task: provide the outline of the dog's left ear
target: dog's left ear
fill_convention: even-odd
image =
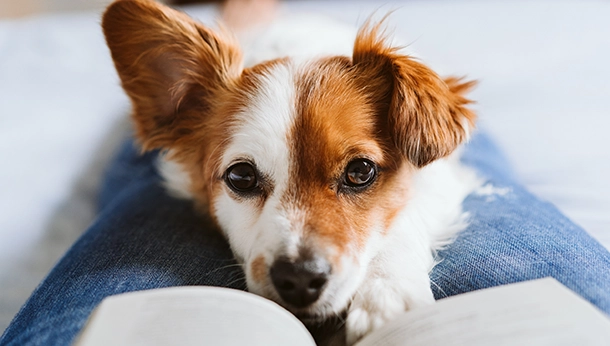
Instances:
[[[137,136],[144,149],[164,148],[171,149],[201,127],[209,117],[219,100],[241,75],[242,69],[241,52],[236,42],[228,35],[210,29],[184,14],[151,0],[117,0],[109,6],[103,16],[102,27],[122,84],[133,105],[133,116]]]
[[[381,23],[374,25],[366,24],[359,32],[355,42],[353,57],[354,67],[362,81],[364,90],[369,93],[371,99],[378,104],[382,119],[387,127],[396,147],[408,160],[418,167],[422,167],[437,159],[447,156],[468,137],[469,132],[474,125],[475,114],[465,106],[472,102],[464,97],[465,93],[475,85],[475,81],[463,82],[457,78],[442,79],[429,68],[410,57],[399,53],[398,49],[387,45],[380,32]]]

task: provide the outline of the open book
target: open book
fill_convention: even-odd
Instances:
[[[444,299],[430,306],[409,311],[362,339],[357,346],[384,345],[393,346],[406,345],[610,345],[610,319],[596,308],[551,278],[537,280],[481,290]],[[315,342],[303,324],[285,309],[268,300],[246,292],[216,287],[176,287],[122,294],[106,298],[94,311],[75,344],[79,346],[120,345],[293,345],[314,346]]]

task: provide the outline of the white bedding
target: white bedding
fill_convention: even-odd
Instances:
[[[511,160],[520,179],[533,192],[554,203],[565,213],[610,248],[610,115],[610,3],[599,1],[547,1],[509,2],[469,1],[414,1],[380,7],[374,2],[335,1],[290,2],[286,10],[325,13],[354,24],[362,23],[371,12],[397,9],[388,21],[423,59],[445,74],[467,75],[482,82],[472,96],[479,102],[480,126],[491,132]],[[94,217],[92,199],[102,169],[115,144],[124,134],[124,126],[117,125],[129,109],[126,97],[122,93],[99,28],[99,13],[81,13],[69,15],[55,15],[0,22],[0,332],[5,327],[35,286],[58,258]],[[188,10],[210,24],[213,10],[199,7]]]

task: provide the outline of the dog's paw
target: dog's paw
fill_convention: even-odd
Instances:
[[[348,311],[346,323],[346,337],[347,345],[352,345],[359,340],[365,335],[378,328],[402,312],[406,310],[405,303],[401,297],[394,292],[390,292],[386,289],[381,291],[374,295],[362,293],[357,295],[353,300]]]
[[[387,323],[403,312],[417,306],[429,305],[434,302],[431,290],[427,287],[414,291],[408,292],[398,287],[394,287],[385,280],[373,280],[359,290],[354,297],[350,305],[346,322],[346,337],[347,345],[352,345],[364,336]]]

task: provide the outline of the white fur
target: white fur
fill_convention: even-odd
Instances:
[[[267,265],[271,263],[279,248],[296,248],[298,241],[298,234],[290,231],[299,217],[281,209],[280,199],[290,180],[288,163],[289,159],[289,145],[286,141],[288,133],[294,122],[295,112],[294,106],[295,90],[291,66],[277,65],[266,77],[256,95],[252,95],[250,107],[237,115],[240,124],[222,156],[221,168],[226,169],[236,162],[246,159],[254,163],[259,171],[271,180],[274,192],[268,197],[260,214],[251,200],[237,200],[231,197],[228,187],[214,202],[214,208],[219,223],[230,243],[237,258],[247,264],[260,255],[264,255]],[[262,294],[264,287],[260,287],[247,275],[249,290]],[[246,265],[245,270],[250,270]]]
[[[191,181],[189,174],[177,162],[167,159],[168,156],[171,156],[169,152],[159,156],[157,160],[157,168],[164,179],[164,186],[173,197],[187,199],[194,197],[190,191]]]
[[[279,57],[289,56],[295,61],[300,61],[326,55],[351,55],[356,34],[356,30],[349,26],[340,24],[326,17],[307,15],[284,17],[275,21],[268,26],[257,30],[249,30],[239,35],[240,40],[244,50],[244,58],[245,66],[251,66],[266,60],[270,60]]]

